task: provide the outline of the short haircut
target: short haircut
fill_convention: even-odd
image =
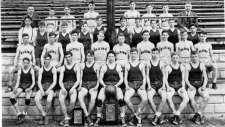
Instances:
[[[132,0],[130,0],[129,4],[134,3],[136,3]]]
[[[105,35],[103,30],[102,30],[100,31],[99,31],[98,35],[102,33],[104,35]]]
[[[162,33],[163,35],[163,33],[167,33],[168,35],[168,31],[167,30],[163,30]]]
[[[125,20],[126,20],[126,17],[122,16],[120,17],[120,21]]]
[[[182,35],[185,33],[187,33],[187,31],[185,30],[183,30],[179,33]]]
[[[65,56],[73,56],[72,52],[70,51],[66,51],[65,54]]]
[[[142,33],[143,36],[144,34],[145,33],[149,33],[149,31],[148,30],[144,30]]]
[[[120,36],[124,36],[125,37],[124,33],[120,33],[119,32],[118,37]]]
[[[72,35],[76,33],[77,35],[81,32],[77,29],[73,29],[70,33],[70,35]]]
[[[130,50],[131,54],[133,52],[137,52],[138,54],[138,49],[135,47],[131,48],[131,52]]]
[[[42,26],[45,26],[45,22],[44,21],[40,21],[38,25],[40,26],[38,27]]]
[[[87,54],[86,56],[91,55],[89,56],[94,56],[94,51],[93,50],[89,50],[88,49]]]
[[[189,1],[184,4],[186,5],[191,5],[192,6],[191,2]]]
[[[110,54],[114,54],[112,55],[116,56],[115,52],[112,50],[111,50],[107,53],[107,58],[109,55]]]
[[[52,59],[52,56],[48,53],[44,55],[44,59],[45,59],[49,58]]]
[[[153,48],[152,51],[153,52],[157,51],[158,53],[159,51],[159,49],[157,48]]]
[[[81,26],[85,26],[83,25],[87,24],[87,21],[83,21],[81,24]]]
[[[157,24],[157,20],[153,19],[150,21],[151,23],[155,21]]]
[[[145,7],[151,6],[151,7],[153,6],[149,3],[145,5],[147,6]]]
[[[32,18],[31,17],[27,15],[27,16],[24,17],[24,22],[27,18],[28,19],[32,21]]]
[[[189,26],[190,29],[193,25],[194,26],[197,28],[197,24],[193,23]]]
[[[23,57],[23,62],[26,61],[30,62],[30,59],[26,57],[24,59]]]
[[[56,37],[57,36],[55,32],[50,32],[49,35],[49,37],[52,36]]]
[[[199,35],[203,34],[201,35],[207,35],[207,32],[203,31],[200,31],[199,34]]]
[[[71,9],[70,8],[70,6],[68,5],[64,5],[64,9],[67,8]]]
[[[89,2],[89,6],[91,4],[95,5],[94,0],[92,0]]]
[[[197,50],[193,50],[192,52],[191,50],[191,55],[197,55],[198,54]]]
[[[169,21],[175,21],[175,19],[173,18],[169,18]]]
[[[62,26],[68,26],[68,25],[64,20],[61,25]]]
[[[30,36],[26,33],[23,33],[22,36],[22,38],[28,36],[28,37]]]
[[[172,57],[176,55],[178,55],[177,52],[172,52],[171,54],[171,58]]]

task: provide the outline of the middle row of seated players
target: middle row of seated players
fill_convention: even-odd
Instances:
[[[60,122],[60,125],[68,126],[71,118],[70,114],[74,108],[78,96],[81,108],[84,110],[85,118],[85,124],[92,125],[94,124],[90,117],[90,115],[95,105],[97,105],[97,119],[94,126],[98,126],[99,122],[102,117],[102,107],[106,97],[105,91],[109,85],[115,86],[116,92],[116,98],[119,103],[120,110],[120,117],[123,125],[126,125],[125,116],[126,111],[125,108],[126,103],[132,113],[132,124],[134,119],[137,119],[139,125],[142,123],[140,115],[144,112],[149,100],[152,110],[154,111],[155,115],[152,121],[153,126],[163,122],[162,111],[167,99],[169,105],[172,110],[173,115],[172,123],[176,125],[181,123],[182,121],[180,117],[181,113],[188,103],[190,99],[192,105],[195,113],[193,121],[204,122],[203,117],[204,110],[209,98],[208,92],[206,88],[207,80],[206,70],[204,64],[200,63],[198,57],[198,53],[194,50],[191,55],[191,63],[184,65],[179,63],[179,57],[177,53],[172,53],[171,55],[172,61],[166,66],[160,59],[159,55],[160,51],[156,48],[152,48],[151,60],[147,62],[143,62],[139,61],[138,52],[137,48],[132,48],[130,52],[131,57],[130,62],[127,62],[122,68],[121,64],[116,63],[116,53],[110,50],[107,54],[107,63],[99,67],[94,58],[94,51],[87,51],[87,59],[85,63],[79,64],[73,62],[73,54],[70,52],[66,52],[64,65],[60,67],[59,71],[60,73],[58,77],[56,69],[51,63],[53,57],[49,54],[44,55],[44,61],[43,65],[39,71],[38,82],[39,91],[35,94],[35,99],[37,106],[43,117],[40,122],[40,124],[48,124],[48,113],[51,107],[52,100],[59,89],[59,99],[63,114],[64,114],[64,120]],[[26,106],[25,114],[27,114],[27,109],[29,105],[28,100],[30,100],[30,94],[34,85],[34,72],[32,67],[30,67],[30,59],[25,57],[19,72],[17,83],[15,87],[15,91],[10,100],[18,114],[20,113],[15,99],[22,91],[26,92]],[[141,97],[141,101],[136,112],[130,98],[136,93]],[[172,99],[176,91],[182,99],[182,101],[177,110]],[[200,95],[203,99],[200,108],[196,108],[196,102],[194,98],[196,95]],[[161,98],[158,108],[154,102],[153,97],[157,92]],[[42,97],[47,97],[47,107],[45,111],[40,101],[44,98]],[[85,98],[88,94],[90,95],[89,108],[86,107]],[[68,96],[70,101],[70,106],[66,109],[65,100]],[[57,76],[59,79],[59,86],[57,86]]]

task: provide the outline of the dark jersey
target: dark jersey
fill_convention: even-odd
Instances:
[[[191,65],[193,64],[190,64],[191,68],[191,70],[189,72],[189,81],[202,81],[203,79],[203,73],[200,68],[200,62],[197,68],[195,68]]]
[[[169,35],[168,40],[168,41],[173,43],[174,45],[179,42],[178,31],[178,29],[176,29],[173,31],[172,32],[169,28],[168,33]]]
[[[155,32],[152,30],[150,30],[150,36],[149,41],[153,43],[155,46],[156,47],[158,42],[160,42],[160,34],[159,30],[156,30]]]
[[[116,66],[112,69],[110,69],[107,65],[107,69],[104,75],[103,81],[106,82],[118,82],[120,80],[119,75],[119,74],[116,69],[117,66],[115,65]]]
[[[181,83],[182,79],[182,73],[179,65],[178,69],[176,69],[170,65],[172,69],[172,70],[168,77],[168,82],[171,83],[177,82]]]
[[[20,79],[20,84],[31,84],[32,82],[31,67],[27,73],[26,74],[22,68],[21,72]]]
[[[71,69],[68,69],[64,64],[65,69],[64,74],[63,82],[71,81],[76,82],[77,80],[76,71],[75,73],[74,68],[75,64]]]
[[[138,34],[134,28],[133,31],[134,29],[134,33],[132,37],[132,42],[130,46],[132,47],[136,47],[138,43],[139,43],[143,40],[142,37],[142,31],[139,33]]]
[[[118,35],[122,33],[123,35],[124,33],[125,39],[125,44],[126,42],[129,46],[130,44],[130,35],[127,28],[126,27],[123,31],[121,28],[118,28],[117,39],[118,37]]]
[[[41,83],[43,84],[46,83],[53,83],[53,76],[52,69],[53,67],[47,71],[43,66],[42,79]]]
[[[41,36],[40,31],[37,31],[36,41],[35,52],[35,56],[36,58],[40,58],[41,56],[41,54],[43,50],[44,45],[48,43],[48,39],[47,32],[46,32],[42,35]]]
[[[196,44],[200,41],[198,34],[197,33],[193,36],[190,34],[188,34],[188,36],[187,40],[192,41],[194,46]]]
[[[97,37],[100,31],[104,31],[105,27],[102,26],[99,30],[97,27],[94,29],[93,36],[93,40],[95,43],[98,39],[98,37]]]
[[[87,33],[86,35],[82,32],[80,32],[80,36],[78,40],[78,41],[84,45],[84,51],[86,55],[88,49],[89,51],[91,48],[91,37],[90,33]]]
[[[68,33],[64,36],[63,37],[62,32],[59,33],[58,42],[60,42],[62,44],[63,52],[65,53],[66,52],[66,48],[67,44],[71,43],[70,42],[70,38]]]
[[[92,66],[88,67],[87,67],[86,63],[85,66],[83,70],[83,76],[82,81],[97,81],[97,75],[94,69],[94,63]]]
[[[150,82],[154,82],[152,83],[157,82],[162,82],[163,80],[163,75],[162,71],[160,67],[160,62],[158,62],[157,66],[154,66],[152,63],[153,62],[149,62],[151,63],[151,69],[150,67],[149,74]]]
[[[132,64],[130,64],[130,70],[128,72],[128,80],[129,82],[136,81],[142,81],[143,79],[142,73],[139,67],[140,64],[135,65],[137,66],[132,66]]]

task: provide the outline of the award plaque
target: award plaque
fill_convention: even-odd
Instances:
[[[75,108],[73,114],[73,121],[74,125],[84,125],[84,123],[83,110],[80,108]]]
[[[104,104],[103,113],[103,123],[107,125],[114,125],[118,123],[118,107],[117,102],[113,102],[115,103],[106,103]]]

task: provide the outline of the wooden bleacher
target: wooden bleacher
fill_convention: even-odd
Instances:
[[[2,37],[2,48],[3,52],[7,52],[11,49],[15,49],[11,51],[15,51],[16,45],[18,42],[17,35],[21,24],[22,18],[26,13],[26,10],[29,5],[33,5],[36,11],[40,16],[43,20],[48,14],[49,5],[55,8],[56,12],[56,16],[59,17],[63,14],[63,5],[70,5],[72,9],[71,14],[74,15],[78,19],[82,19],[83,15],[88,9],[88,0],[15,0],[1,0],[1,13],[2,19],[1,23]],[[224,0],[192,0],[193,10],[195,12],[200,16],[199,21],[199,26],[204,30],[209,33],[208,40],[215,44],[224,44],[225,38],[225,32],[224,25],[225,27],[224,18]],[[182,0],[135,0],[137,5],[136,9],[140,11],[141,14],[145,13],[145,7],[146,3],[152,3],[154,7],[153,12],[158,15],[162,13],[162,5],[168,4],[170,9],[169,12],[175,16],[184,9],[185,0]],[[129,9],[129,1],[125,0],[115,0],[115,18],[117,24],[119,20],[119,17],[123,15],[125,11]],[[104,23],[106,23],[106,0],[95,0],[96,5],[96,9],[104,19]]]

